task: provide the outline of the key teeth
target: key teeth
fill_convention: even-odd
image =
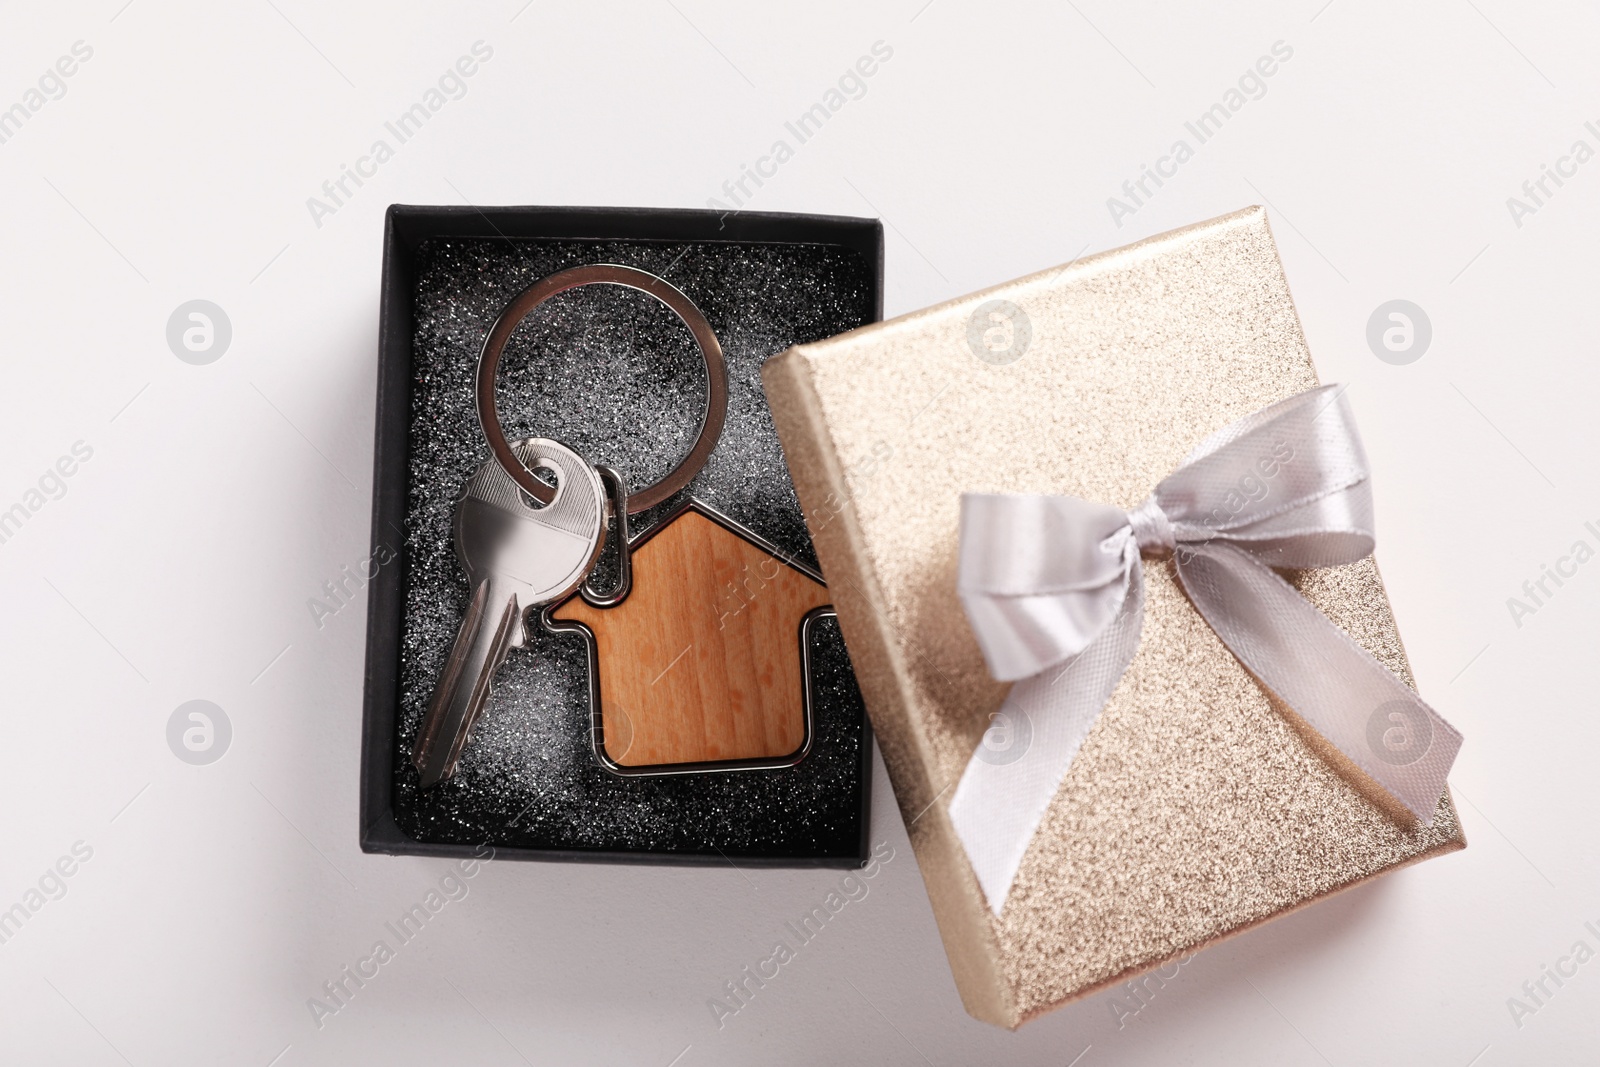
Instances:
[[[453,776],[456,768],[454,763],[442,765],[430,771],[430,764],[434,749],[441,739],[436,736],[425,748],[421,748],[413,754],[412,763],[419,774],[420,788],[425,790]]]
[[[454,778],[457,772],[461,756],[472,737],[472,726],[469,726],[462,735],[460,748],[452,759],[431,773],[428,769],[429,757],[432,753],[431,749],[412,760],[419,773],[420,788],[426,790],[444,781]]]
[[[411,762],[419,774],[420,788],[426,789],[448,776],[444,769],[429,772],[429,761],[436,738],[430,743],[423,745],[419,736],[419,743],[414,747]],[[428,726],[426,713],[424,720],[419,726],[419,730],[425,730]]]

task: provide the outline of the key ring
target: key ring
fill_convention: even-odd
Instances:
[[[495,386],[500,358],[513,331],[533,309],[563,291],[589,284],[613,284],[644,292],[666,305],[687,326],[700,348],[708,375],[708,396],[699,434],[691,450],[677,466],[654,485],[627,496],[626,513],[637,514],[659,504],[685,487],[703,466],[716,445],[724,425],[728,400],[726,367],[717,337],[702,313],[686,295],[665,280],[640,269],[614,264],[593,264],[560,271],[534,282],[505,307],[489,332],[478,361],[476,387],[478,418],[493,455],[514,483],[543,506],[554,500],[554,489],[537,478],[513,452],[500,426],[495,397]]]

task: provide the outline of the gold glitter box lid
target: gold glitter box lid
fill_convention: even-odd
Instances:
[[[763,383],[966,1009],[977,1018],[1008,1027],[1334,892],[1416,861],[1466,845],[1448,793],[1429,828],[1398,819],[1328,760],[1322,744],[1252,679],[1183,596],[1168,565],[1146,562],[1147,604],[1141,647],[1054,796],[1000,916],[991,915],[946,812],[951,792],[1007,690],[990,677],[955,592],[959,505],[962,492],[1063,493],[1132,508],[1211,431],[1318,383],[1263,208],[1253,207],[840,336],[791,349],[765,365]],[[1303,594],[1408,684],[1414,684],[1375,562],[1289,575]]]

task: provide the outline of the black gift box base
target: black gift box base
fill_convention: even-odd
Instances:
[[[425,583],[440,583],[440,550],[425,534],[432,513],[419,507],[418,471],[431,476],[423,452],[460,420],[436,366],[429,372],[426,328],[439,317],[433,292],[418,292],[434,262],[447,253],[459,275],[504,273],[509,249],[527,260],[476,303],[492,310],[531,276],[575,255],[682,273],[700,262],[706,291],[686,287],[734,349],[763,359],[792,344],[819,338],[768,329],[729,294],[714,291],[729,272],[765,276],[774,294],[807,273],[807,264],[859,262],[854,311],[836,316],[826,334],[880,318],[882,229],[876,221],[808,216],[585,208],[444,208],[392,206],[385,237],[374,492],[373,549],[391,548],[403,530],[407,546],[370,584],[360,815],[362,849],[374,853],[450,856],[480,855],[487,844],[498,858],[612,862],[776,866],[857,866],[867,855],[871,735],[832,620],[820,654],[834,656],[833,732],[847,748],[834,751],[827,781],[840,784],[819,805],[769,790],[721,786],[716,797],[586,796],[592,817],[603,823],[614,805],[618,827],[589,833],[548,818],[537,832],[508,806],[502,810],[479,796],[419,795],[407,778],[401,745],[426,666],[418,657],[432,632],[417,623],[418,613],[444,618],[456,609]],[[808,562],[814,560],[797,508],[741,499],[733,504],[765,508],[776,530],[737,516]],[[450,336],[451,370],[481,339],[470,322]],[[770,433],[763,400],[745,397],[744,404],[762,417],[745,422]],[[580,848],[552,845],[538,835],[583,839]],[[814,313],[796,328],[815,333],[819,319]],[[444,404],[449,418],[435,418],[423,408]]]

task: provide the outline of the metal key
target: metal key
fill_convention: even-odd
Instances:
[[[533,507],[493,457],[471,477],[456,507],[454,526],[455,549],[473,590],[461,628],[441,674],[415,742],[412,758],[425,788],[453,775],[474,723],[486,703],[495,673],[511,649],[525,645],[528,612],[575,591],[589,574],[603,546],[606,526],[606,496],[600,476],[584,459],[555,441],[534,438],[516,442],[510,447],[529,469],[548,468],[557,474],[556,496],[548,506]]]

